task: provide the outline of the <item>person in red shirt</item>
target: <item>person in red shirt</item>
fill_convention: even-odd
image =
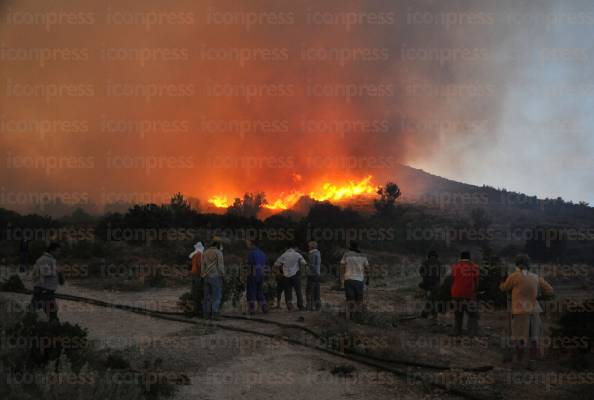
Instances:
[[[453,301],[455,318],[454,335],[461,335],[464,317],[465,314],[468,315],[468,333],[472,336],[478,335],[478,306],[477,297],[479,277],[479,266],[471,261],[470,256],[470,252],[466,251],[461,253],[460,260],[452,266],[451,272],[453,280],[451,288],[451,296]]]

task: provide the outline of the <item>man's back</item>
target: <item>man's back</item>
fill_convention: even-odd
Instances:
[[[308,274],[311,275],[320,275],[321,263],[321,254],[319,250],[317,249],[311,249],[308,254],[309,258],[309,269]]]
[[[476,299],[476,294],[478,289],[479,271],[479,266],[468,260],[461,260],[452,266],[452,273],[453,281],[451,289],[451,296],[455,298]]]
[[[263,275],[266,264],[266,256],[264,252],[260,249],[256,247],[249,252],[248,257],[248,261],[249,273],[255,276],[261,277]]]
[[[522,314],[536,312],[542,312],[537,302],[538,289],[541,288],[545,294],[553,294],[553,288],[541,277],[531,272],[524,270],[518,269],[509,275],[505,282],[500,285],[500,288],[505,291],[512,290],[512,314]]]
[[[299,270],[299,266],[306,264],[305,260],[302,255],[295,250],[291,248],[287,250],[279,257],[275,263],[276,266],[282,265],[283,269],[283,275],[286,277],[290,277],[296,274]]]
[[[215,277],[220,276],[224,274],[224,268],[223,255],[221,251],[215,247],[210,247],[206,249],[202,255],[201,266],[201,275],[204,277]]]
[[[439,286],[440,284],[443,273],[443,268],[439,260],[431,261],[433,260],[425,260],[419,269],[419,273],[423,280],[423,285],[427,288],[434,288]]]
[[[348,250],[343,256],[340,264],[345,265],[345,269],[344,280],[351,280],[364,281],[364,276],[365,270],[369,265],[368,260],[366,256],[359,252]]]

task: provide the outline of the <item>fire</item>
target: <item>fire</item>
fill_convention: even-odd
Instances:
[[[322,184],[320,188],[309,192],[309,197],[314,200],[319,201],[330,201],[337,202],[358,197],[363,197],[372,195],[377,192],[377,187],[371,183],[373,177],[370,175],[358,181],[349,181],[345,183],[337,184],[326,182]],[[267,202],[264,207],[271,210],[286,210],[292,207],[301,197],[307,194],[299,190],[294,190],[287,194],[283,193],[278,194],[274,199]],[[214,195],[208,199],[208,202],[218,208],[227,208],[230,206],[227,195]]]
[[[214,205],[215,207],[220,208],[228,208],[229,206],[228,200],[227,196],[220,196],[216,195],[211,197],[208,201],[210,203]]]
[[[303,194],[303,193],[295,191],[288,195],[280,197],[273,202],[267,204],[263,206],[266,208],[272,210],[284,210],[288,209],[294,205],[299,199]]]
[[[322,192],[316,193],[312,191],[309,196],[313,199],[319,201],[331,200],[332,201],[338,201],[364,195],[371,195],[377,193],[377,187],[370,185],[372,177],[371,175],[358,182],[351,181],[347,184],[342,186],[337,186],[330,183],[323,183]]]

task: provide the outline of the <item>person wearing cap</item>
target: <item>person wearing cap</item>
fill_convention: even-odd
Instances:
[[[264,277],[267,259],[265,253],[259,248],[257,239],[247,239],[246,243],[249,250],[247,264],[248,268],[246,282],[246,296],[250,315],[255,315],[256,302],[258,303],[262,312],[267,314],[268,307],[264,293]]]
[[[432,317],[432,319],[437,319],[439,303],[437,299],[444,272],[442,264],[436,251],[430,251],[426,259],[419,268],[419,273],[423,281],[418,285],[424,291],[426,302],[424,308],[421,314],[422,318]]]
[[[221,238],[214,237],[210,246],[202,253],[201,261],[200,274],[203,280],[203,289],[204,293],[203,300],[203,317],[218,320],[222,296],[223,281],[225,270],[222,250],[223,248]]]
[[[295,290],[297,298],[297,305],[300,311],[304,309],[302,293],[301,288],[300,267],[307,265],[306,261],[298,251],[296,245],[291,245],[276,261],[274,264],[275,267],[281,268],[283,276],[284,290],[286,304],[288,311],[293,311],[292,296],[292,291]]]
[[[350,319],[351,315],[356,317],[364,311],[364,304],[363,299],[365,282],[369,285],[369,263],[367,257],[360,252],[358,243],[351,241],[348,249],[343,256],[340,263],[341,267],[341,274],[344,278],[344,285],[346,301],[346,318]]]
[[[545,295],[552,295],[554,291],[551,285],[541,277],[529,271],[530,267],[530,258],[526,255],[520,254],[515,259],[516,270],[501,281],[500,290],[511,293],[512,300],[511,305],[511,341],[516,350],[516,363],[532,367],[537,357],[538,344],[543,331],[540,315],[542,309],[537,300],[539,289]],[[528,361],[524,360],[527,347],[529,350]]]
[[[190,275],[192,280],[191,294],[194,305],[194,311],[196,316],[202,316],[202,295],[203,297],[202,289],[203,283],[200,271],[202,254],[204,251],[204,245],[199,240],[194,246],[194,251],[188,256],[191,260],[191,271]]]
[[[468,318],[468,332],[472,337],[478,334],[479,305],[477,300],[478,286],[480,273],[479,266],[471,261],[470,251],[462,251],[459,261],[452,266],[451,273],[453,279],[451,289],[451,296],[453,301],[455,321],[454,328],[454,336],[462,335],[462,330],[465,314]]]
[[[58,307],[56,302],[55,293],[59,284],[63,284],[63,278],[57,267],[56,258],[60,250],[60,244],[53,242],[49,244],[46,250],[36,261],[33,267],[32,273],[34,289],[30,307],[35,311],[41,308],[48,318],[50,322],[59,322],[58,315]]]
[[[314,240],[307,243],[309,248],[308,257],[307,282],[306,291],[306,309],[309,311],[317,311],[321,309],[320,292],[320,281],[321,259],[321,254],[317,247],[317,244]]]

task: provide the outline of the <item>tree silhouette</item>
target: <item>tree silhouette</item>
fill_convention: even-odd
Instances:
[[[233,205],[228,208],[227,213],[231,215],[246,217],[256,217],[259,211],[263,205],[267,204],[264,192],[254,194],[252,193],[245,193],[242,200],[241,198],[235,198]]]
[[[383,214],[391,212],[395,207],[395,203],[397,199],[402,195],[401,191],[399,187],[396,183],[392,182],[388,182],[385,186],[378,188],[377,194],[379,195],[379,199],[374,200],[374,206],[378,213]]]

